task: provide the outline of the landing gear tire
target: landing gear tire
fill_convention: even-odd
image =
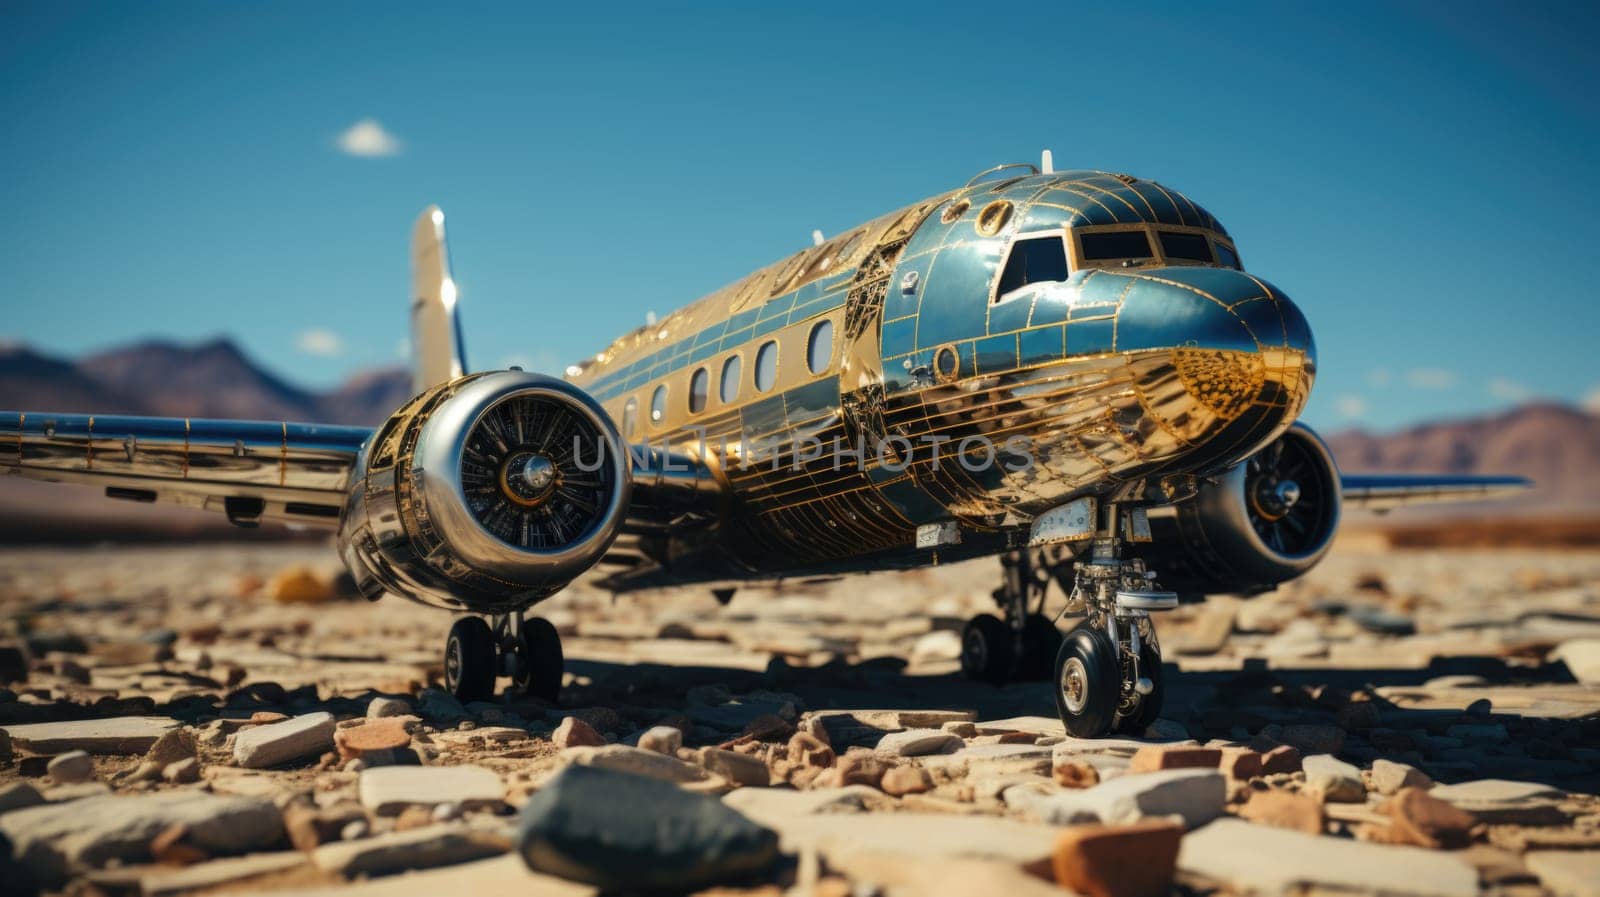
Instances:
[[[1055,659],[1063,639],[1061,634],[1052,620],[1041,614],[1031,614],[1026,619],[1022,634],[1022,654],[1018,662],[1018,677],[1025,680],[1034,681],[1048,680],[1051,676]]]
[[[1010,676],[1015,658],[1014,637],[1010,627],[992,614],[980,614],[970,619],[963,629],[961,647],[961,668],[967,678],[1002,685]]]
[[[489,626],[482,618],[472,616],[458,619],[450,629],[445,650],[445,686],[454,696],[463,702],[486,699],[493,696],[496,673],[496,645],[494,635]]]
[[[1133,699],[1138,702],[1131,713],[1125,713],[1119,717],[1114,728],[1117,733],[1141,737],[1147,728],[1158,719],[1164,697],[1162,677],[1162,663],[1160,653],[1147,642],[1141,644],[1140,673],[1151,681],[1153,688],[1149,695],[1140,696],[1134,693]]]
[[[1121,677],[1116,658],[1116,649],[1105,632],[1081,625],[1065,637],[1056,656],[1054,667],[1053,686],[1058,713],[1069,735],[1080,738],[1098,738],[1111,730],[1120,690]]]
[[[537,617],[523,619],[516,650],[518,655],[517,673],[512,676],[515,691],[554,703],[558,700],[564,668],[564,658],[559,634],[550,621]]]

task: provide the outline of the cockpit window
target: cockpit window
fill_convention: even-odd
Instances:
[[[998,285],[995,297],[997,302],[1011,292],[1029,284],[1050,281],[1064,281],[1068,279],[1068,267],[1064,244],[1058,234],[1050,236],[1016,240],[1013,244]]]
[[[1141,259],[1154,257],[1146,232],[1141,230],[1133,231],[1115,231],[1083,232],[1079,234],[1080,243],[1085,261],[1096,261],[1120,259]]]
[[[1161,230],[1160,237],[1163,254],[1169,261],[1174,259],[1212,263],[1213,260],[1206,237],[1201,234]]]
[[[1217,253],[1218,261],[1223,266],[1235,269],[1242,270],[1240,259],[1234,250],[1218,240],[1215,244]]]

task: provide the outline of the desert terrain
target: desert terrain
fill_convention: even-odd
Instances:
[[[970,614],[991,609],[997,562],[741,589],[726,607],[697,589],[613,596],[581,582],[538,608],[563,633],[568,675],[559,706],[525,698],[462,705],[438,689],[448,615],[388,596],[375,605],[333,594],[334,555],[323,543],[0,549],[0,730],[0,827],[16,856],[0,878],[79,895],[296,890],[345,894],[585,893],[634,869],[689,870],[666,890],[812,894],[1057,893],[1134,894],[1140,886],[1190,893],[1598,894],[1600,873],[1600,553],[1590,549],[1391,548],[1382,532],[1351,532],[1313,574],[1267,595],[1186,606],[1161,620],[1166,698],[1161,720],[1141,737],[1082,741],[1064,736],[1047,684],[973,685],[958,675],[958,629]],[[613,832],[598,854],[557,844],[592,867],[529,869],[516,849],[535,840],[555,812],[565,832]],[[712,828],[749,827],[755,837],[667,837],[678,795],[737,813]],[[612,773],[598,778],[561,777],[568,767]]]

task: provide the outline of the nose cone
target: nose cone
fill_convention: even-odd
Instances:
[[[1232,269],[1180,267],[1132,273],[1116,322],[1116,349],[1123,353],[1166,355],[1178,377],[1147,376],[1139,385],[1143,405],[1172,433],[1179,436],[1204,463],[1231,463],[1282,432],[1301,413],[1315,375],[1315,344],[1305,316],[1284,293],[1262,280]]]

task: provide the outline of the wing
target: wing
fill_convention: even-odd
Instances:
[[[1518,477],[1461,476],[1442,475],[1341,475],[1341,495],[1346,505],[1381,511],[1407,505],[1438,502],[1482,500],[1502,498],[1531,488],[1531,481]]]
[[[254,526],[264,519],[335,527],[346,495],[349,476],[361,446],[372,431],[367,428],[292,423],[68,414],[0,412],[0,472],[46,481],[100,486],[109,497],[142,502],[168,502],[224,512],[235,525]]]

